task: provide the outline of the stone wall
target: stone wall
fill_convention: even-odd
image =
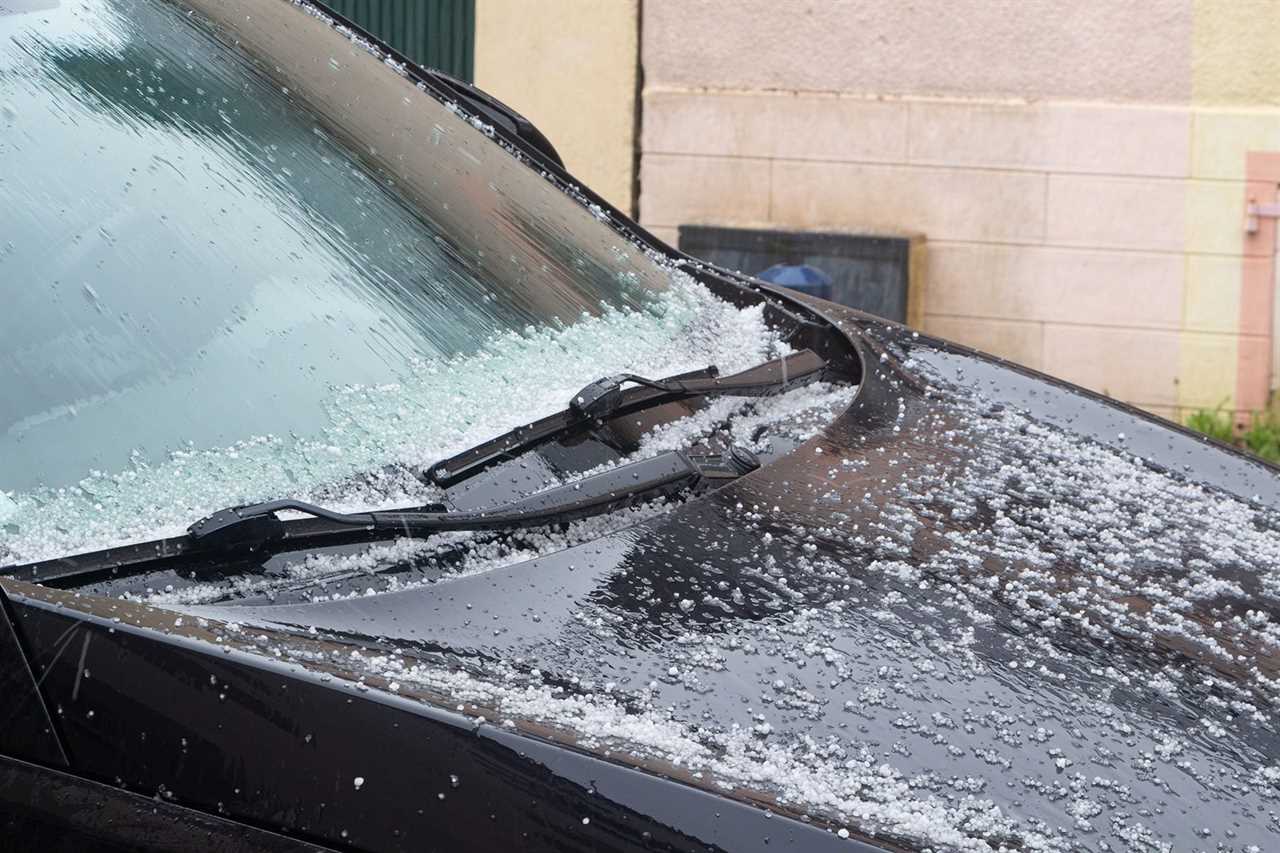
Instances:
[[[1275,231],[1265,219],[1257,236],[1244,231],[1246,199],[1273,201],[1280,176],[1267,152],[1280,151],[1280,8],[1272,3],[1090,2],[1069,6],[1045,0],[1000,3],[876,0],[818,3],[801,0],[645,0],[643,27],[644,86],[640,214],[642,222],[670,240],[683,223],[924,232],[929,243],[924,328],[1173,417],[1222,402],[1244,411],[1265,405],[1271,377]]]

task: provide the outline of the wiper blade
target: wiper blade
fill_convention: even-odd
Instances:
[[[224,509],[192,524],[187,535],[2,569],[0,575],[60,586],[89,582],[105,575],[131,574],[166,559],[185,560],[225,556],[265,549],[302,548],[403,536],[420,537],[445,531],[468,530],[512,530],[573,521],[689,490],[701,491],[732,480],[760,467],[758,459],[743,447],[733,447],[723,455],[697,456],[675,450],[627,464],[482,511],[448,511],[437,505],[403,510],[341,513],[301,501],[281,500]],[[275,513],[288,510],[312,516],[304,519],[280,519]]]
[[[627,465],[481,512],[448,512],[438,505],[389,512],[341,513],[303,502],[283,500],[225,509],[193,524],[185,535],[27,564],[0,568],[0,575],[56,585],[75,585],[105,576],[135,573],[164,560],[210,562],[215,573],[227,554],[266,548],[277,550],[375,540],[395,535],[418,536],[449,530],[491,530],[541,526],[603,513],[635,500],[645,500],[690,488],[700,488],[742,475],[760,465],[748,451],[734,447],[722,457],[692,457],[676,451]],[[825,378],[831,369],[827,361],[808,348],[722,378],[714,367],[656,380],[630,374],[610,376],[591,383],[574,396],[565,410],[525,425],[436,464],[426,473],[432,482],[445,489],[541,445],[599,426],[608,420],[685,399],[704,396],[773,396]],[[292,510],[312,517],[282,521],[275,513]]]
[[[806,349],[721,378],[713,367],[694,373],[653,380],[631,374],[620,374],[595,381],[576,394],[564,410],[522,426],[433,465],[427,472],[428,480],[442,488],[448,488],[474,476],[494,465],[514,458],[539,446],[612,418],[647,410],[668,403],[700,396],[773,396],[822,379],[828,371],[829,363],[811,350]],[[628,381],[638,387],[622,388]]]
[[[681,451],[671,451],[646,459],[630,463],[485,510],[475,511],[450,511],[434,508],[343,514],[300,501],[280,500],[222,510],[191,525],[189,535],[197,542],[208,542],[237,547],[255,547],[286,536],[288,522],[277,519],[276,511],[292,510],[344,526],[416,536],[454,530],[489,530],[526,528],[571,521],[611,511],[640,497],[646,500],[705,484],[709,485],[736,478],[760,466],[755,456],[745,448],[734,446],[727,453],[708,456],[691,456]]]

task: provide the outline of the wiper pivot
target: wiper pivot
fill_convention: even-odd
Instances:
[[[622,385],[625,381],[645,386],[671,394],[686,394],[683,384],[678,380],[652,380],[633,374],[627,373],[598,379],[586,386],[574,396],[569,405],[569,409],[581,417],[602,420],[611,417],[622,407],[624,400]],[[716,366],[709,366],[705,371],[705,375],[713,378],[719,375]]]
[[[196,522],[188,528],[189,535],[196,541],[216,542],[228,548],[250,547],[256,543],[271,541],[283,537],[283,523],[269,510],[264,509],[265,504],[251,506],[226,508]]]

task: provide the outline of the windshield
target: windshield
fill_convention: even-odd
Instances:
[[[315,486],[395,463],[420,464],[564,404],[573,390],[602,373],[633,369],[659,375],[705,365],[718,354],[729,368],[759,361],[768,342],[758,313],[731,310],[654,262],[603,222],[604,215],[569,197],[463,117],[321,18],[286,2],[253,3],[253,29],[228,30],[246,17],[233,1],[191,11],[162,0],[63,0],[0,13],[0,346],[0,557],[47,556],[148,535],[231,503],[310,493]]]

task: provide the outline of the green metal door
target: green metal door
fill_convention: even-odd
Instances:
[[[473,82],[473,69],[475,22],[475,0],[323,0],[323,4],[377,36],[416,63],[437,69],[468,82]]]

